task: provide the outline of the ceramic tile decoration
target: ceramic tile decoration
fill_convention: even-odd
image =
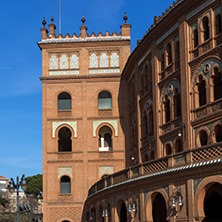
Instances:
[[[79,63],[78,58],[74,53],[71,58],[70,64],[70,68],[72,69],[76,69],[79,68]]]
[[[60,69],[68,69],[68,59],[66,55],[62,55],[62,57],[60,59]]]
[[[108,67],[108,55],[107,57],[106,53],[103,53],[100,57],[100,67]]]
[[[52,55],[50,59],[50,69],[58,69],[58,58],[54,55]]]
[[[113,53],[111,56],[111,67],[118,67],[119,65],[119,55],[118,57],[117,53]]]
[[[98,57],[93,53],[90,57],[90,68],[97,68],[98,66]]]

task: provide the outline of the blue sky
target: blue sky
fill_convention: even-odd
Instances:
[[[59,13],[59,0],[9,0],[5,1],[1,0],[0,15],[1,15],[0,24],[1,29],[0,36],[0,79],[1,83],[0,98],[0,119],[1,123],[0,128],[0,175],[11,178],[20,177],[24,173],[28,176],[42,173],[42,126],[41,83],[39,79],[41,75],[41,52],[36,43],[41,40],[41,32],[43,16],[49,25],[51,16],[55,18],[54,22],[57,27],[56,31],[58,35]],[[62,35],[69,33],[71,36],[74,32],[79,35],[82,15],[84,13],[86,20],[85,24],[88,28],[88,33],[95,32],[95,34],[115,31],[120,32],[120,25],[124,23],[123,17],[126,11],[128,18],[128,23],[132,24],[131,33],[132,38],[131,45],[132,50],[135,48],[137,39],[141,39],[152,23],[155,15],[161,15],[173,2],[169,0],[91,0],[78,1],[70,0],[62,0]]]

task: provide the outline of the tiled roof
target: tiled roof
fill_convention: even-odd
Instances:
[[[64,43],[81,42],[93,42],[110,41],[120,41],[129,40],[131,39],[130,36],[108,36],[104,37],[96,37],[76,38],[55,38],[43,40],[37,43],[42,44],[59,43]]]

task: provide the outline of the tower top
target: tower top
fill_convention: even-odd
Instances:
[[[79,36],[75,33],[71,36],[67,33],[64,37],[61,33],[57,36],[55,32],[56,27],[54,23],[54,19],[52,16],[51,21],[49,25],[49,34],[48,36],[48,31],[46,27],[45,28],[46,23],[45,16],[43,19],[43,28],[41,29],[42,35],[42,41],[38,42],[40,43],[54,43],[75,42],[86,42],[91,41],[89,42],[96,41],[115,41],[126,40],[130,40],[130,31],[131,25],[127,24],[128,16],[127,18],[126,13],[125,13],[123,18],[125,22],[124,24],[119,27],[121,27],[121,31],[118,35],[115,31],[111,34],[107,31],[103,35],[100,31],[97,35],[93,32],[89,35],[87,32],[87,28],[85,25],[86,20],[84,14],[83,15],[81,20],[82,24],[83,25],[79,27],[81,31]]]

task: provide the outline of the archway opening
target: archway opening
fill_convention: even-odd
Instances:
[[[181,152],[183,151],[183,147],[182,142],[180,139],[177,139],[175,143],[175,151],[176,153]]]
[[[99,133],[99,151],[108,151],[112,150],[112,131],[108,126],[104,126],[100,128]]]
[[[72,135],[70,130],[68,129],[70,128],[64,127],[59,130],[59,137],[58,144],[60,153],[61,152],[67,152],[72,151],[72,144],[71,135]]]
[[[209,40],[209,21],[208,17],[204,17],[203,19],[203,23],[204,35],[204,40],[205,42],[208,38]]]
[[[215,75],[213,80],[214,86],[214,100],[218,100],[218,99],[222,98],[222,73],[220,72],[219,72],[218,68],[215,68],[214,71]]]
[[[199,106],[202,106],[206,104],[206,82],[204,81],[202,76],[199,76],[199,83],[198,87],[199,95]]]
[[[127,222],[127,211],[126,206],[124,202],[122,202],[120,210],[120,222]]]
[[[217,222],[222,221],[222,209],[221,211],[222,203],[222,185],[218,183],[216,183],[209,188],[206,194],[204,201],[204,207],[205,219],[202,221],[211,222]]]
[[[166,209],[166,205],[165,201],[163,197],[160,193],[158,193],[155,198],[153,202],[153,207],[152,211],[153,221],[156,222],[167,222],[166,220],[166,216],[167,212]]]
[[[166,155],[170,155],[172,152],[171,146],[168,142],[168,144],[166,144]]]

